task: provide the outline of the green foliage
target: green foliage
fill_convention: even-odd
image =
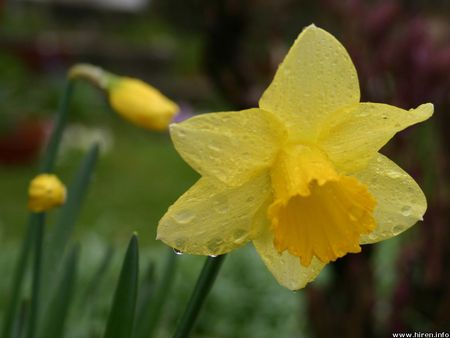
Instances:
[[[89,308],[110,263],[112,254],[111,249],[105,251],[103,258],[96,268],[81,297],[76,298],[79,255],[80,247],[76,244],[65,257],[66,248],[69,243],[92,177],[99,150],[98,145],[93,145],[87,153],[78,170],[69,190],[66,203],[62,208],[56,223],[52,228],[48,238],[45,237],[46,224],[46,213],[30,213],[26,235],[17,261],[11,287],[11,298],[4,316],[2,334],[3,338],[20,338],[25,332],[29,338],[55,338],[73,336],[66,329],[66,324],[69,318],[69,310],[75,306],[81,314],[81,309],[89,314],[84,308]],[[135,314],[138,290],[139,268],[139,257],[137,235],[133,235],[125,257],[107,322],[103,323],[104,338],[131,338],[134,328]],[[174,268],[174,259],[169,258],[163,279],[160,285],[162,291],[153,303],[155,278],[153,272],[153,265],[150,266],[141,291],[141,300],[139,304],[139,316],[146,325],[135,326],[140,337],[148,337],[157,322],[170,287]],[[41,172],[52,172],[61,143],[64,128],[66,123],[69,104],[73,89],[73,83],[69,82],[66,87],[54,128],[41,165]],[[25,308],[20,304],[27,304],[28,292],[24,285],[30,282],[27,273],[31,251],[33,251],[33,258],[31,282],[31,301]],[[87,332],[80,332],[83,337]],[[148,322],[146,316],[151,318]]]
[[[134,320],[137,294],[138,284],[139,256],[138,249],[138,243],[137,236],[133,235],[130,241],[120,275],[119,281],[115,292],[113,304],[109,315],[104,338],[128,338],[132,335]]]
[[[74,292],[74,286],[76,281],[79,256],[79,246],[75,246],[70,252],[64,263],[64,267],[61,274],[60,279],[53,291],[54,291],[50,298],[50,302],[47,310],[43,318],[40,333],[37,337],[44,338],[56,338],[63,337],[66,319]]]

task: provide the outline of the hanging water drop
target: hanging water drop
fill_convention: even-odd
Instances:
[[[183,252],[180,250],[174,248],[173,250],[175,254],[180,256],[183,255]]]

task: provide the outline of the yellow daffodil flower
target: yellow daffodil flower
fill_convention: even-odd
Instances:
[[[85,78],[108,93],[110,105],[120,116],[137,126],[152,130],[161,131],[165,131],[179,110],[179,106],[166,97],[158,90],[152,86],[138,79],[113,74],[98,67],[86,64],[79,64],[72,67],[69,73],[69,78]]]
[[[217,255],[224,254],[251,241],[267,266],[279,283],[290,289],[300,289],[315,278],[326,264],[349,253],[361,252],[360,245],[378,242],[399,234],[421,220],[426,208],[426,200],[422,191],[413,179],[392,161],[377,152],[398,131],[429,118],[433,111],[433,104],[425,104],[408,111],[390,105],[375,103],[361,103],[357,73],[351,60],[343,46],[329,33],[313,25],[308,27],[300,34],[276,73],[273,81],[261,97],[258,108],[234,112],[224,112],[201,115],[171,126],[171,136],[178,152],[203,177],[173,204],[159,223],[158,239],[183,252],[201,255]]]
[[[43,212],[64,204],[66,197],[66,188],[62,182],[60,181],[58,177],[52,174],[40,174],[33,179],[30,183],[28,191],[28,210],[35,212]]]

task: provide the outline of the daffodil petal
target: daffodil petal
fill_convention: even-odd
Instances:
[[[255,108],[236,112],[229,112],[213,113],[197,116],[178,124],[170,125],[171,136],[176,149],[187,163],[203,176],[208,176],[216,178],[229,185],[239,186],[264,169],[269,167],[275,156],[283,137],[284,130],[280,123],[274,117],[260,109]]]
[[[426,199],[421,189],[411,176],[410,176],[392,161],[381,154],[377,154],[369,163],[367,167],[361,171],[355,174],[358,180],[367,185],[370,192],[375,198],[377,202],[374,213],[376,224],[375,230],[371,234],[361,236],[360,244],[364,244],[373,243],[393,237],[408,229],[418,221],[422,219],[427,207]]]
[[[372,157],[376,155],[377,151],[384,145],[398,132],[412,125],[423,121],[429,118],[433,112],[433,105],[429,103],[407,111],[387,104],[369,103],[361,103],[349,109],[345,109],[336,114],[324,124],[319,141],[319,145],[328,155],[330,159],[340,171],[349,172],[353,172],[363,168]]]
[[[202,255],[217,255],[226,253],[248,242],[254,235],[253,225],[255,215],[262,204],[266,202],[271,193],[270,180],[268,173],[262,173],[239,187],[231,187],[211,178],[203,177],[174,203],[160,221],[158,228],[157,238],[172,247],[186,253]]]
[[[267,225],[264,231],[255,239],[253,241],[254,246],[265,264],[280,284],[292,290],[297,290],[305,287],[307,284],[315,279],[325,265],[315,257],[312,259],[311,263],[307,268],[301,265],[299,257],[294,256],[285,251],[281,255],[276,249],[274,245],[274,238],[268,224]]]
[[[271,84],[264,93],[259,102],[260,107],[279,116],[288,127],[290,139],[310,142],[315,140],[321,123],[327,116],[344,107],[358,103],[360,96],[357,72],[345,48],[329,33],[313,25],[312,25],[303,30],[279,67]]]

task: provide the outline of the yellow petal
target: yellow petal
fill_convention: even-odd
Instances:
[[[368,235],[362,235],[360,243],[363,244],[372,243],[387,239],[396,235],[406,230],[417,222],[422,219],[427,207],[426,199],[422,191],[415,181],[405,172],[393,162],[381,154],[377,154],[369,163],[365,169],[355,174],[358,180],[367,185],[370,192],[375,198],[377,202],[374,213],[376,223],[376,227],[374,231]]]
[[[274,238],[269,228],[269,224],[267,224],[263,233],[257,238],[253,240],[253,244],[267,267],[271,272],[280,284],[292,290],[297,290],[304,287],[318,276],[325,264],[321,263],[317,258],[313,257],[311,264],[307,267],[302,266],[299,258],[290,254],[285,250],[281,255],[274,246]]]
[[[349,172],[353,172],[363,168],[372,157],[376,155],[377,151],[384,145],[398,132],[412,125],[428,119],[433,113],[433,104],[424,104],[415,109],[408,111],[392,106],[384,104],[370,103],[361,103],[350,109],[345,109],[329,118],[324,126],[319,139],[319,145],[327,154],[339,171]]]
[[[259,109],[250,109],[236,112],[213,113],[197,116],[178,124],[172,124],[170,130],[172,139],[177,150],[186,162],[190,164],[194,169],[204,176],[214,177],[229,185],[238,186],[270,166],[278,150],[284,131],[283,127],[270,115]]]
[[[344,107],[358,103],[360,97],[358,80],[356,71],[352,62],[344,47],[329,33],[312,25],[302,31],[277,71],[271,84],[261,98],[259,104],[261,108],[277,115],[283,120],[287,127],[292,140],[307,141],[314,141],[317,136],[318,129],[323,120],[330,114]]]
[[[271,195],[270,181],[268,173],[264,173],[254,178],[240,187],[230,187],[217,180],[203,177],[172,205],[159,223],[157,238],[172,247],[186,253],[202,255],[217,255],[225,253],[246,243],[254,236],[253,220],[260,207]]]

